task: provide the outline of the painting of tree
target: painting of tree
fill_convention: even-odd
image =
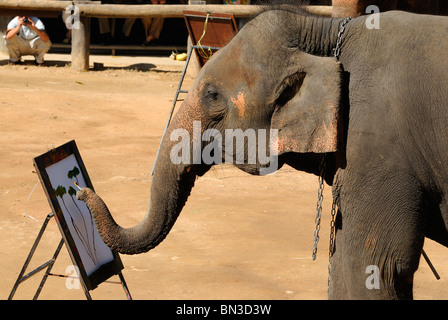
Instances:
[[[76,162],[74,157],[65,160],[58,163],[57,167],[47,168],[52,179],[52,190],[59,203],[66,221],[84,264],[88,272],[94,272],[99,265],[105,261],[113,259],[113,255],[109,248],[105,245],[98,233],[91,214],[85,203],[76,198],[76,189],[86,185],[79,166]]]
[[[34,165],[61,233],[73,263],[79,268],[79,275],[87,290],[92,290],[111,276],[119,274],[124,267],[117,252],[108,247],[101,238],[94,223],[92,215],[85,203],[76,198],[77,188],[87,187],[94,190],[93,186],[74,140],[72,140],[39,156],[34,158]]]
[[[72,187],[70,185],[68,193],[74,205],[74,207],[78,209],[75,211],[69,210],[65,202],[64,197],[67,193],[66,188],[63,186],[59,185],[54,191],[55,195],[60,198],[66,211],[69,215],[71,223],[75,230],[77,235],[81,241],[88,255],[92,260],[93,264],[98,264],[98,260],[96,256],[96,252],[94,236],[95,227],[94,226],[92,217],[91,216],[92,221],[89,229],[86,223],[85,218],[76,202],[78,200],[74,197],[76,194],[76,190]]]

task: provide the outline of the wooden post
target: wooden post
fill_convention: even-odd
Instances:
[[[90,18],[85,16],[81,16],[79,23],[79,28],[72,28],[72,48],[71,52],[72,64],[72,68],[78,71],[89,71],[90,42]]]
[[[7,26],[13,17],[7,16],[0,16],[0,53],[8,54],[8,49],[6,46],[6,44],[4,36],[6,36]]]

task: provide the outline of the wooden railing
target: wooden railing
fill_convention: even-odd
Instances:
[[[232,14],[238,18],[249,17],[256,13],[259,8],[254,5],[161,5],[121,5],[101,4],[100,1],[84,1],[76,0],[72,1],[42,0],[0,0],[0,15],[17,15],[19,11],[26,15],[30,15],[29,12],[50,15],[57,14],[73,4],[74,3],[79,11],[79,28],[74,28],[72,32],[72,52],[71,50],[72,68],[79,70],[88,70],[89,66],[90,44],[90,17],[103,18],[161,17],[168,18],[182,18],[184,10]],[[320,15],[331,16],[332,10],[332,6],[308,6],[304,8],[311,13]]]

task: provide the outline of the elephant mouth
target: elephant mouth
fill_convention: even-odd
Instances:
[[[172,164],[177,165],[181,164],[185,165],[186,172],[190,172],[198,164],[209,166],[225,163],[234,165],[249,173],[262,175],[274,172],[278,169],[278,129],[255,129],[249,128],[243,131],[241,128],[233,129],[225,129],[224,134],[220,131],[216,129],[209,129],[201,131],[202,125],[200,121],[193,121],[193,131],[191,134],[185,129],[174,129],[169,138],[173,142],[170,152],[170,159]],[[197,173],[200,175],[201,171]]]
[[[235,164],[236,167],[241,170],[252,175],[262,176],[274,173],[279,170],[282,166],[282,164],[280,160],[279,162],[279,158],[277,158],[271,162],[267,164],[262,165],[258,164]]]
[[[188,175],[201,176],[205,175],[210,169],[213,166],[209,165],[187,165],[185,168],[183,175],[181,175],[181,179],[186,176]]]

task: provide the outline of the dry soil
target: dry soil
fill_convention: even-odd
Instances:
[[[7,299],[33,243],[50,208],[33,166],[33,158],[74,139],[77,144],[97,193],[105,200],[117,222],[123,226],[133,226],[143,218],[147,207],[152,179],[150,173],[184,63],[161,57],[127,57],[91,56],[91,63],[104,63],[104,69],[78,73],[69,67],[70,56],[50,54],[45,67],[35,67],[29,60],[22,66],[7,66],[7,56],[0,56],[0,287],[0,299]],[[275,174],[265,177],[250,176],[231,166],[221,165],[199,178],[187,204],[166,240],[151,252],[134,256],[120,255],[125,267],[123,273],[134,299],[326,299],[330,210],[330,187],[326,187],[318,257],[316,261],[311,260],[318,181],[317,177],[285,167]],[[415,277],[415,299],[448,299],[448,265],[445,248],[427,239],[425,248],[442,279],[436,280],[423,258]],[[61,237],[54,218],[49,225],[30,265],[29,271],[51,258]],[[40,299],[85,299],[82,290],[68,289],[64,278],[50,277],[41,292]],[[94,299],[126,299],[122,290],[117,283],[104,283],[90,293]],[[43,274],[39,274],[20,285],[14,299],[32,299]],[[72,263],[64,247],[52,271],[63,275]],[[192,77],[186,76],[185,89],[192,83]],[[115,275],[110,281],[119,281]]]

